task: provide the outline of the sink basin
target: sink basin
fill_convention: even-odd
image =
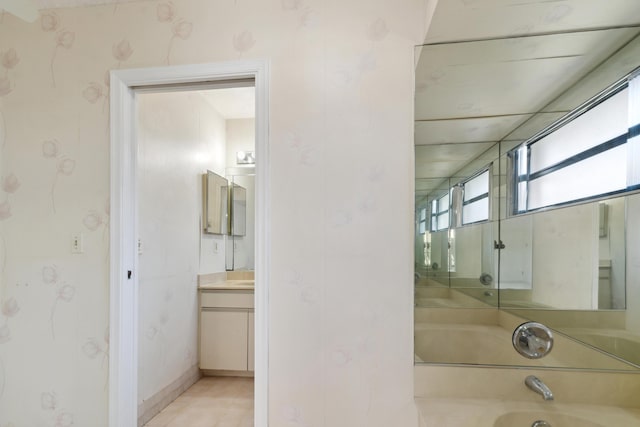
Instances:
[[[540,411],[530,412],[512,412],[499,416],[496,420],[493,427],[531,427],[534,422],[540,420],[547,421],[551,427],[607,427],[601,424],[593,422],[587,419],[566,414]]]

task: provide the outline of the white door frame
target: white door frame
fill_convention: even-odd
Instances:
[[[172,85],[246,78],[255,78],[256,109],[256,219],[255,298],[255,427],[268,427],[268,299],[270,263],[270,197],[269,120],[269,62],[259,60],[249,60],[206,64],[111,71],[110,96],[111,129],[110,228],[110,338],[109,361],[109,427],[137,427],[138,347],[138,310],[137,201],[137,143],[135,135],[135,89],[158,85]]]

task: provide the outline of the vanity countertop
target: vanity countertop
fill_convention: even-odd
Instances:
[[[254,290],[255,282],[254,280],[227,280],[223,281],[214,283],[202,284],[198,287],[200,291],[201,290]]]

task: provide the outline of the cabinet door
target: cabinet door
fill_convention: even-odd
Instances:
[[[247,370],[247,352],[248,342],[247,337],[248,333],[247,310],[205,309],[201,311],[201,321],[200,368],[215,370]]]
[[[254,335],[254,312],[250,311],[248,314],[248,371],[254,371],[254,354],[255,350],[254,341],[255,340]]]

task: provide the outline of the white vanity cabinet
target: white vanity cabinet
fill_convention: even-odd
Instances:
[[[254,357],[255,349],[254,344],[255,340],[254,335],[254,313],[252,309],[248,314],[248,370],[252,372],[254,371]]]
[[[254,368],[254,311],[254,290],[216,289],[200,289],[200,369],[204,370],[252,372]]]

